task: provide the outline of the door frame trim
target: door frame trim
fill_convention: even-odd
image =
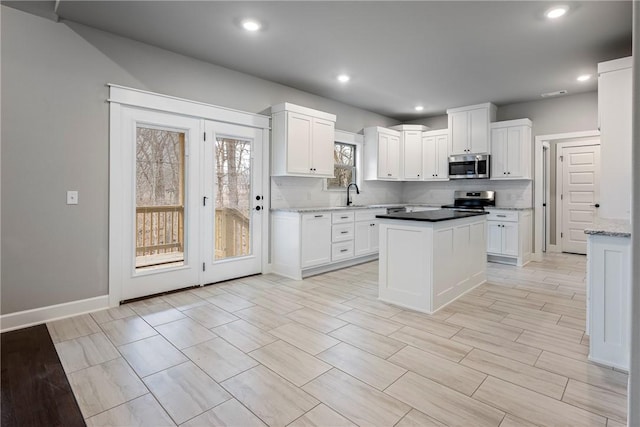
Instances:
[[[590,130],[588,131],[581,131],[553,134],[539,135],[535,136],[534,151],[534,251],[532,255],[532,259],[539,262],[542,261],[543,254],[542,249],[542,231],[543,225],[542,216],[544,215],[543,202],[543,191],[549,191],[551,185],[550,180],[546,181],[549,188],[543,188],[543,169],[542,165],[543,157],[543,144],[545,143],[551,146],[552,142],[562,140],[582,139],[592,137],[600,137],[600,130]],[[555,252],[558,246],[556,240],[556,245],[552,245],[548,241],[548,247],[550,252]],[[547,224],[550,224],[550,212],[548,218]]]
[[[600,146],[600,143],[594,144],[584,143],[584,141],[565,141],[556,143],[556,154],[557,158],[556,163],[556,192],[555,196],[556,216],[556,245],[558,252],[562,253],[564,250],[563,245],[563,241],[561,237],[563,220],[563,200],[561,200],[560,196],[562,192],[563,182],[563,162],[559,161],[558,160],[564,148],[579,147],[596,146],[594,145]]]
[[[121,190],[125,184],[122,180],[123,166],[120,161],[124,146],[121,141],[122,119],[122,106],[126,106],[208,120],[263,129],[263,170],[263,190],[266,212],[262,229],[262,273],[270,272],[269,234],[270,214],[269,156],[270,148],[270,117],[241,111],[185,99],[112,84],[108,84],[109,90],[109,167],[109,203],[108,220],[109,224],[108,259],[109,307],[117,307],[122,299],[122,276],[123,266],[121,251],[124,243],[123,228],[123,199]],[[200,134],[200,144],[204,137]]]

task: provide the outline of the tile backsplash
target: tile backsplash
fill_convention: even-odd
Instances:
[[[505,181],[477,180],[450,180],[452,181],[434,182],[404,182],[402,200],[407,203],[451,204],[454,200],[454,190],[471,191],[476,191],[491,190],[496,191],[496,206],[524,208],[532,207],[533,195],[533,181],[521,180]]]
[[[447,204],[453,203],[453,194],[455,190],[479,191],[484,190],[496,190],[496,205],[507,207],[531,207],[533,186],[532,181],[453,180],[441,182],[401,182],[365,181],[360,188],[361,191],[359,195],[352,191],[354,204],[358,205],[404,203]],[[346,202],[346,191],[327,191],[323,189],[323,179],[315,178],[287,177],[271,177],[271,209],[310,207],[344,206]]]

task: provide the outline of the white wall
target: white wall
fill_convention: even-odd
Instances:
[[[366,126],[395,124],[392,119],[313,95],[73,23],[57,23],[3,6],[1,12],[2,160],[2,212],[1,265],[2,295],[0,313],[4,314],[103,295],[108,293],[108,122],[107,83],[114,83],[256,113],[266,110],[271,105],[286,101],[337,114],[337,128],[356,132]],[[65,204],[65,193],[67,189],[79,190],[79,205],[70,207]],[[286,188],[280,191],[288,197]]]

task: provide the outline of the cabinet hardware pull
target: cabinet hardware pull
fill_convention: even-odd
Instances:
[[[501,214],[497,214],[496,216],[502,218],[506,218],[506,215],[502,214],[501,216]]]
[[[346,216],[342,216],[339,218],[343,219],[347,219],[350,217]]]
[[[349,250],[347,249],[343,249],[339,251],[342,253],[346,252]]]
[[[373,223],[369,225],[372,226],[372,227],[376,225]]]
[[[325,216],[323,215],[316,215],[313,217],[317,218],[321,218]]]
[[[348,234],[348,231],[341,231],[340,234]]]

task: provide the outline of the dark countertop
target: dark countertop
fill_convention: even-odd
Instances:
[[[475,216],[486,215],[489,213],[487,212],[455,211],[450,209],[441,209],[437,210],[408,213],[406,212],[380,215],[377,215],[376,218],[414,221],[433,222],[452,220]]]

